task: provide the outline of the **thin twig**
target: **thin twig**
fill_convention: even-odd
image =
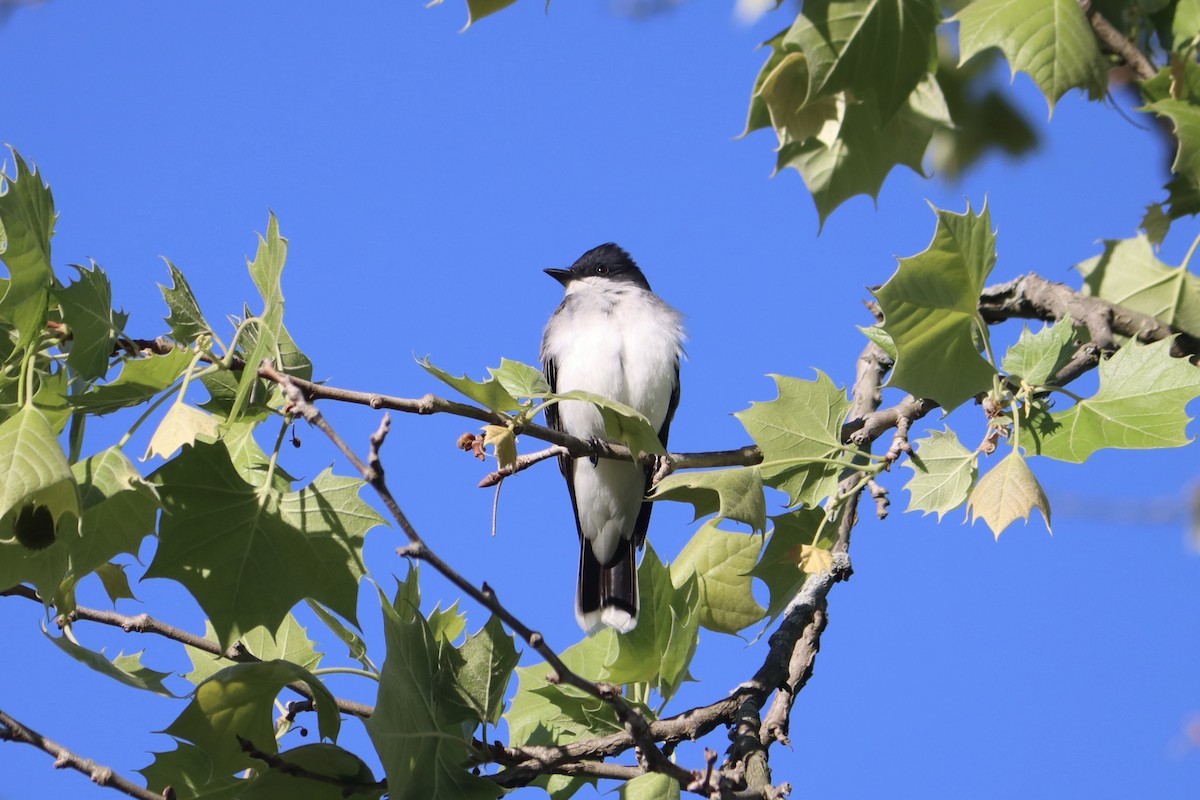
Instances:
[[[18,742],[31,745],[55,757],[53,766],[58,769],[67,768],[73,769],[88,776],[97,785],[115,789],[129,796],[143,800],[163,800],[165,795],[153,792],[116,773],[111,769],[79,755],[35,731],[4,712],[0,710],[0,741]]]
[[[1157,74],[1157,69],[1146,54],[1141,51],[1133,42],[1129,40],[1118,30],[1098,11],[1093,8],[1091,0],[1077,0],[1079,6],[1086,16],[1097,38],[1125,61],[1131,68],[1139,80],[1149,80]]]
[[[69,615],[56,617],[56,623],[61,629],[75,621],[86,621],[120,628],[129,633],[145,633],[157,635],[228,660],[241,663],[261,661],[237,641],[227,650],[223,650],[218,643],[165,623],[147,614],[128,616],[116,612],[77,606]],[[336,698],[337,706],[341,712],[364,718],[368,717],[374,712],[371,706],[343,699]],[[40,604],[43,600],[34,590],[23,585],[0,590],[0,596],[22,597]],[[302,682],[289,683],[287,687],[310,700],[314,699],[311,689]]]

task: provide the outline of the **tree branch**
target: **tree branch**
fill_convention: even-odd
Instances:
[[[222,650],[218,643],[165,623],[147,614],[128,616],[115,612],[78,606],[68,615],[59,615],[55,621],[59,629],[80,620],[118,627],[128,633],[149,633],[173,640],[202,651],[236,662],[259,662],[259,658],[250,653],[240,642],[236,642],[227,650]],[[373,711],[372,707],[352,701],[336,698],[338,709],[347,714],[364,718],[369,717]],[[23,585],[0,590],[0,596],[22,597],[42,604],[42,599],[34,590]],[[310,701],[315,700],[311,689],[301,681],[287,684],[291,689]]]
[[[1157,69],[1146,55],[1122,34],[1098,11],[1092,7],[1092,0],[1077,0],[1079,6],[1086,16],[1097,38],[1127,63],[1139,80],[1148,80],[1157,74]]]
[[[97,785],[115,789],[129,796],[143,800],[162,800],[166,797],[174,798],[174,792],[158,794],[138,785],[116,773],[110,768],[83,757],[47,738],[0,710],[0,741],[8,741],[29,744],[55,757],[54,768],[70,768],[86,775]]]

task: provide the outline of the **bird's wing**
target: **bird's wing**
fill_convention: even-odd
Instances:
[[[558,458],[560,469],[566,480],[577,529],[577,533],[582,541],[582,530],[579,518],[574,482],[574,472],[572,468],[572,457],[561,455]],[[552,393],[557,391],[557,368],[553,358],[543,357],[543,372],[548,382]],[[548,406],[545,410],[547,426],[554,430],[565,433],[560,416],[558,404]]]
[[[666,415],[663,423],[658,433],[658,438],[666,450],[669,434],[669,429],[680,400],[679,360],[676,359],[674,370],[674,383]],[[635,547],[640,548],[645,540],[653,506],[653,502],[645,501],[641,507],[631,537]],[[649,493],[653,476],[653,469],[647,466],[644,493]]]

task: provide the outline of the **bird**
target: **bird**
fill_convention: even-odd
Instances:
[[[543,270],[564,286],[564,298],[548,320],[541,347],[542,369],[553,393],[584,390],[628,405],[648,418],[664,448],[680,396],[679,370],[685,336],[683,315],[654,293],[640,268],[625,250],[612,242],[587,250],[569,269],[553,268]],[[614,459],[559,457],[559,466],[566,480],[581,547],[575,609],[576,620],[589,637],[607,626],[625,634],[638,624],[637,552],[645,541],[653,504],[645,500],[653,470],[636,463]],[[589,441],[606,439],[602,415],[592,403],[568,399],[546,407],[547,423],[555,430]]]

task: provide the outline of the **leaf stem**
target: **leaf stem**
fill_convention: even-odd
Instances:
[[[328,667],[311,670],[311,674],[317,677],[332,674],[349,674],[369,678],[378,682],[381,679],[379,675],[368,670],[360,668],[345,666],[347,667]]]

